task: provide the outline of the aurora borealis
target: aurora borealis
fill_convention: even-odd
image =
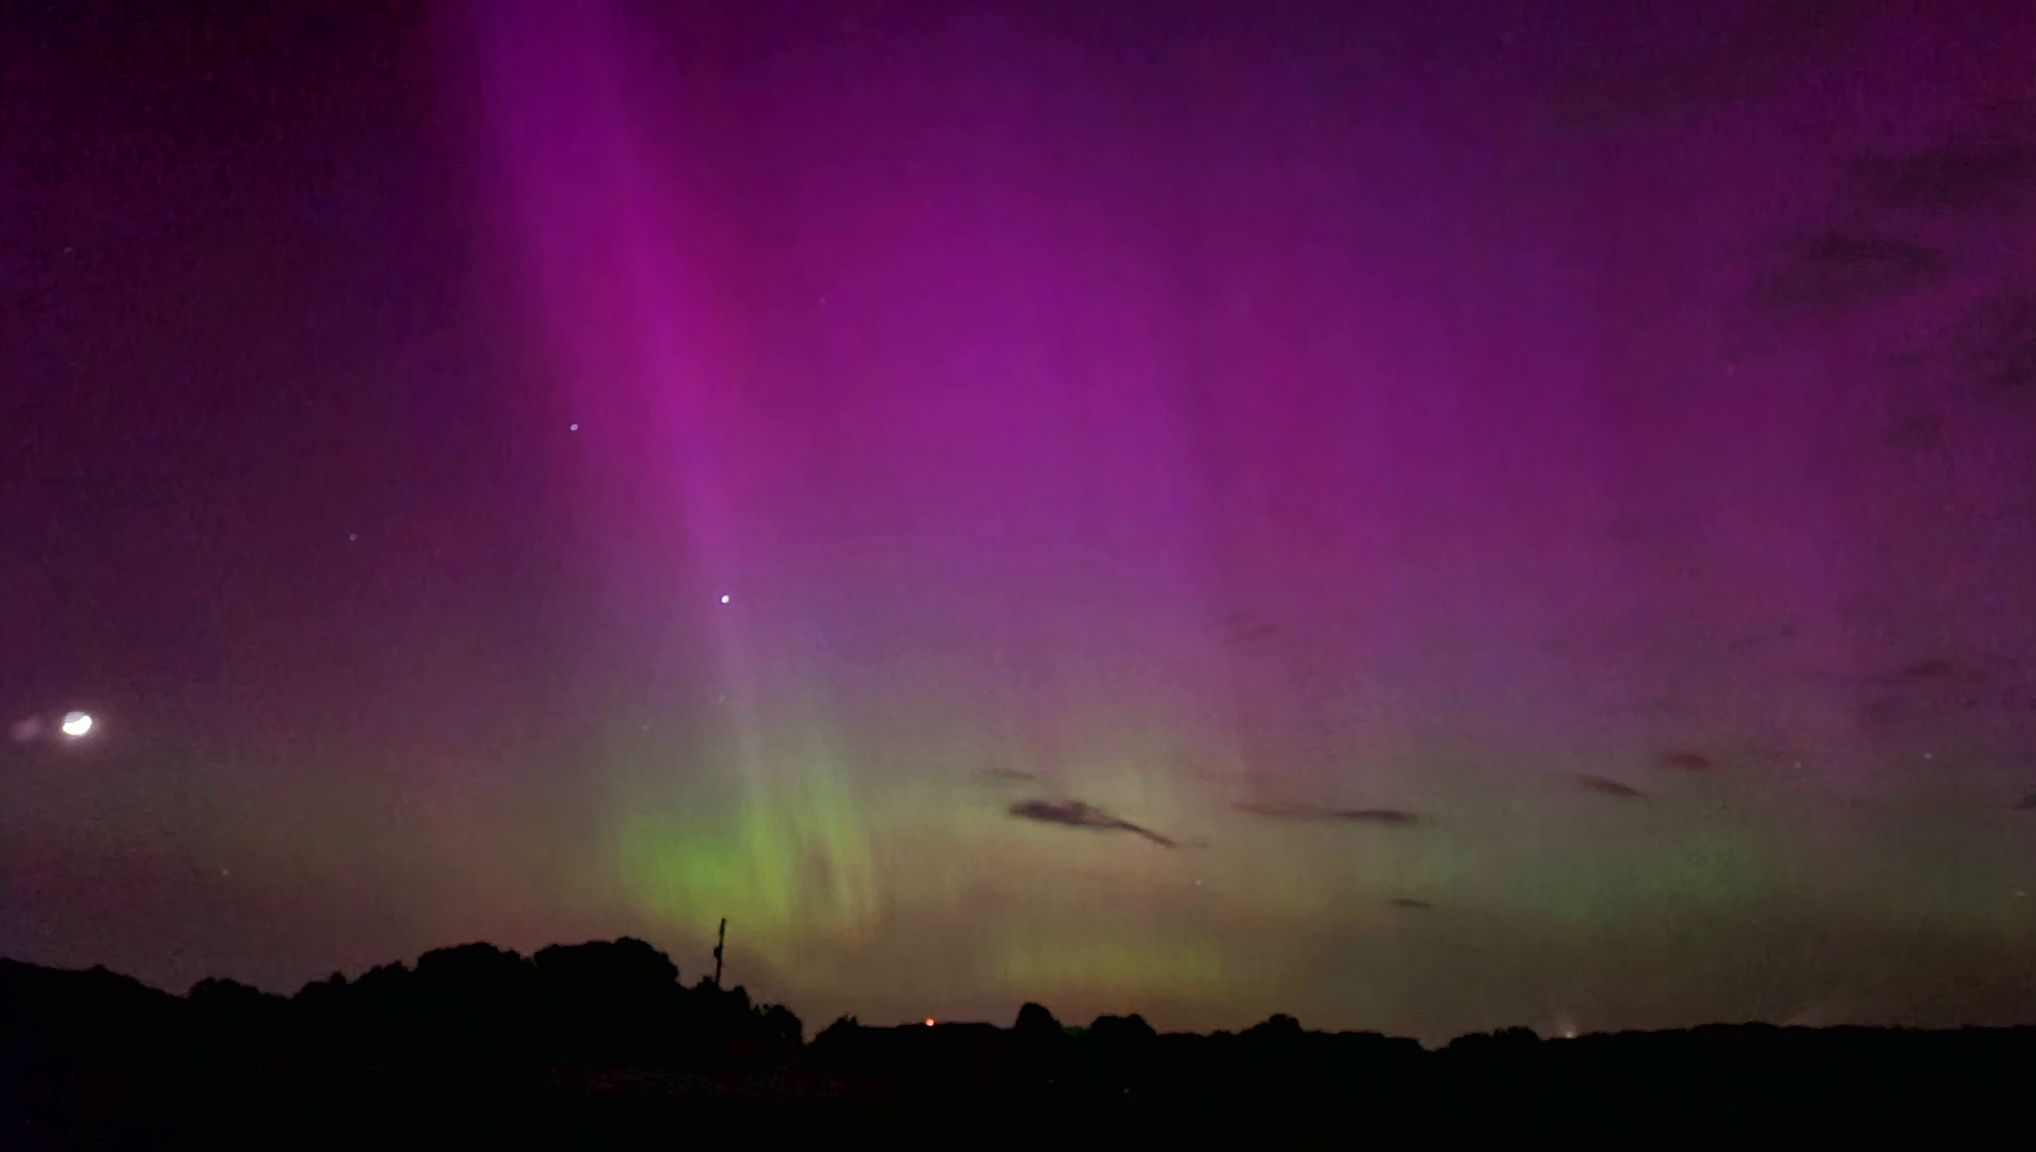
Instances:
[[[634,933],[698,976],[725,915],[731,976],[807,1019],[1007,1018],[1029,998],[1068,1018],[1135,1010],[1162,1027],[1236,1027],[1284,1010],[1312,1024],[1439,1037],[1517,1022],[1549,1032],[1745,1020],[1938,1024],[2036,1022],[2036,98],[2036,19],[2014,4],[694,4],[478,2],[135,14],[113,4],[27,5],[4,19],[5,316],[0,316],[0,706],[6,718],[91,713],[90,740],[0,745],[0,955],[123,970],[176,988],[213,973],[280,988],[466,939],[517,947]]]

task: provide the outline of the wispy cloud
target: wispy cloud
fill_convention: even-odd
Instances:
[[[2018,395],[2036,392],[2036,294],[2015,286],[1998,291],[1991,299],[1973,309],[1955,335],[1952,354],[1958,367],[1979,383],[1995,391]]]
[[[1646,793],[1623,782],[1599,775],[1583,774],[1576,777],[1579,786],[1588,791],[1621,799],[1646,799]]]
[[[1757,311],[1794,316],[1830,316],[1909,294],[1942,278],[1947,263],[1941,253],[1916,242],[1873,229],[1842,227],[1820,231],[1786,247],[1756,284],[1752,300]]]
[[[1858,159],[1821,218],[1806,221],[1803,230],[1782,243],[1753,281],[1748,300],[1752,313],[1793,320],[1836,321],[1870,307],[1946,289],[1946,305],[1960,310],[1952,323],[1933,325],[1938,334],[1897,357],[1907,375],[1932,362],[1953,376],[2017,398],[2036,393],[2036,297],[2015,277],[1997,275],[2005,257],[2012,268],[2017,251],[2026,256],[2025,229],[2015,226],[2036,201],[2036,100],[1997,105],[1978,126],[1905,153],[1870,155]],[[1933,451],[1941,441],[1941,427],[1919,437]]]
[[[1260,646],[1276,638],[1280,632],[1278,625],[1246,612],[1234,611],[1225,615],[1216,626],[1218,633],[1226,645],[1241,648],[1252,648]]]
[[[1104,831],[1120,831],[1136,835],[1156,844],[1170,849],[1178,846],[1176,841],[1150,829],[1080,801],[1029,800],[1012,805],[1007,812],[1013,817],[1033,822]]]
[[[1768,0],[1723,18],[1706,6],[1702,23],[1685,25],[1683,36],[1668,33],[1678,23],[1674,19],[1590,22],[1590,35],[1573,37],[1576,44],[1590,46],[1560,58],[1550,94],[1553,109],[1565,127],[1597,128],[1634,125],[1670,116],[1683,116],[1760,97],[1799,73],[1805,62],[1844,40],[1880,4],[1875,0]],[[1603,8],[1607,14],[1623,11],[1614,5]]]
[[[1716,763],[1709,757],[1701,753],[1685,749],[1663,752],[1657,759],[1658,764],[1663,767],[1681,771],[1696,772],[1707,771],[1716,767]]]
[[[1926,659],[1909,664],[1899,669],[1895,674],[1896,678],[1905,681],[1935,681],[1947,678],[1955,671],[1955,667],[1950,661],[1942,659]]]
[[[1302,803],[1275,803],[1240,800],[1233,805],[1238,811],[1271,819],[1313,822],[1367,824],[1401,827],[1422,824],[1426,818],[1419,813],[1395,808],[1338,808]]]
[[[1752,628],[1726,641],[1726,652],[1735,655],[1743,655],[1771,648],[1795,639],[1800,633],[1800,627],[1792,621],[1783,621],[1769,626]]]
[[[1986,208],[2036,192],[2036,151],[2013,139],[1997,135],[1945,142],[1904,156],[1870,158],[1860,164],[1858,183],[1862,191],[1880,205],[1893,209],[1932,212],[1963,211]]]
[[[1333,814],[1333,818],[1342,822],[1376,824],[1392,826],[1408,826],[1424,823],[1425,817],[1411,811],[1389,808],[1367,808],[1363,809],[1338,809]]]
[[[985,778],[993,780],[1013,782],[1033,782],[1039,779],[1036,773],[1005,767],[993,767],[982,771],[981,775]]]

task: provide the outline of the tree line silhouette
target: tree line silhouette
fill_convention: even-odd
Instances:
[[[670,1109],[767,1102],[822,1108],[946,1108],[1006,1115],[1028,1107],[1180,1115],[1228,1106],[1283,1116],[1336,1115],[1369,1131],[1488,1121],[1561,1123],[1701,1114],[1715,1121],[2004,1108],[2036,1100],[2036,1028],[1921,1030],[1743,1025],[1546,1040],[1523,1028],[1461,1037],[1439,1050],[1375,1033],[1310,1031],[1283,1014],[1237,1033],[1160,1034],[1135,1014],[1066,1027],[1041,1005],[1024,1004],[1011,1028],[979,1023],[867,1026],[844,1016],[808,1042],[794,1013],[705,978],[687,987],[665,953],[627,938],[517,953],[480,942],[427,952],[416,961],[313,982],[286,999],[229,980],[205,979],[180,998],[101,968],[75,972],[0,960],[0,1147],[167,1144],[201,1133],[285,1145],[316,1135],[344,1143],[450,1116],[499,1126],[498,1136],[528,1135],[532,1124],[595,1116],[653,1124],[669,1122]]]

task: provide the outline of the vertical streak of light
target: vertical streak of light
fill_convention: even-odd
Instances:
[[[684,242],[706,230],[685,217],[685,192],[661,177],[632,104],[615,24],[601,4],[561,6],[503,3],[476,8],[488,54],[490,93],[525,247],[537,270],[539,309],[547,325],[551,356],[576,411],[611,395],[623,405],[621,418],[654,431],[656,458],[628,463],[659,472],[653,496],[677,501],[694,570],[726,579],[741,570],[730,489],[730,442],[743,432],[719,375],[717,307],[705,261]],[[743,770],[753,773],[758,763],[758,686],[735,612],[712,612],[707,617],[711,648]],[[636,513],[619,499],[611,516]]]

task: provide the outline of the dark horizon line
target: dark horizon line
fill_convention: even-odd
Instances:
[[[1717,1020],[1666,1028],[1617,1028],[1544,1035],[1528,1024],[1501,1025],[1455,1034],[1448,1040],[1433,1046],[1421,1037],[1361,1028],[1311,1029],[1289,1013],[1275,1011],[1262,1020],[1240,1028],[1220,1028],[1204,1031],[1151,1029],[1140,1012],[1102,1013],[1087,1025],[1061,1024],[1069,1030],[1089,1030],[1099,1025],[1126,1024],[1150,1030],[1155,1036],[1233,1037],[1268,1028],[1321,1036],[1375,1037],[1415,1043],[1425,1051],[1438,1052],[1459,1041],[1502,1036],[1553,1042],[1600,1037],[1656,1036],[1715,1030],[1765,1029],[1777,1031],[1829,1033],[1859,1032],[1946,1035],[1965,1033],[2036,1031],[2036,1022],[1942,1026],[1845,1022],[1819,1025],[1787,1024],[1763,1019]],[[300,1000],[310,988],[331,987],[335,977],[349,986],[374,973],[395,969],[415,976],[417,963],[434,954],[483,946],[534,965],[538,953],[597,945],[640,944],[668,960],[668,955],[642,939],[625,935],[614,938],[548,944],[527,954],[482,940],[429,949],[408,961],[400,959],[366,967],[353,977],[336,968],[328,977],[309,979],[291,993],[272,992],[234,978],[207,975],[180,993],[98,963],[87,967],[60,967],[0,955],[0,972],[10,967],[75,976],[94,976],[129,984],[154,994],[190,1004],[200,988],[242,989],[286,1005]],[[799,1042],[809,1047],[829,1028],[845,1026],[862,1029],[916,1032],[930,1029],[991,1028],[1001,1032],[1014,1031],[1028,1009],[1040,1009],[1057,1024],[1060,1019],[1038,1001],[1024,1000],[1013,1010],[1013,1024],[1000,1025],[991,1020],[925,1017],[880,1024],[864,1024],[854,1013],[845,1013]],[[684,991],[725,990],[708,975],[688,986],[674,963],[671,986]],[[738,983],[729,992],[747,997],[747,987]],[[784,1006],[766,1001],[751,1001],[760,1009]]]

